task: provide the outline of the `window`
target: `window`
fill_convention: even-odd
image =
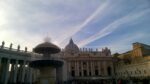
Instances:
[[[84,72],[84,76],[87,76],[87,70],[82,71]]]
[[[74,77],[75,77],[75,71],[73,69],[71,72],[71,76]]]
[[[91,70],[89,73],[89,76],[91,76]]]
[[[72,69],[74,69],[73,65],[71,68]]]
[[[79,76],[82,76],[81,72],[79,72]]]
[[[83,62],[83,65],[86,65],[86,62]]]
[[[95,70],[95,75],[98,76],[98,70]]]
[[[108,75],[111,76],[112,75],[111,71],[111,67],[108,67],[107,70]]]

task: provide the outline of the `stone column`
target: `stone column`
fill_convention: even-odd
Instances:
[[[21,71],[22,71],[21,76],[21,83],[24,83],[25,75],[25,63],[27,62],[23,61],[23,63]]]
[[[76,59],[74,63],[75,67],[74,69],[75,73],[75,76],[77,76],[77,70],[76,61]]]
[[[77,61],[77,76],[79,76],[79,61]]]
[[[14,72],[13,79],[13,83],[16,83],[17,82],[17,78],[18,66],[18,60],[16,60],[14,66]]]
[[[22,73],[22,67],[23,67],[22,63],[20,63],[20,67],[18,67],[18,75],[17,79],[18,77],[18,82],[21,83]]]
[[[101,75],[101,62],[98,62],[98,74]]]
[[[13,77],[14,79],[13,75],[14,77],[15,66],[13,62],[12,64],[10,74],[9,78],[10,76],[10,83],[13,83]]]
[[[89,60],[87,63],[87,76],[89,76]]]
[[[2,74],[2,68],[1,63],[2,65],[1,61],[2,59],[0,57],[0,78]]]
[[[90,61],[91,69],[91,76],[93,76],[94,75],[93,70],[93,61]]]
[[[32,68],[29,68],[29,84],[32,84]]]
[[[0,58],[0,83],[4,82],[3,81],[3,73],[4,67],[2,62],[2,58]]]
[[[25,78],[26,82],[25,83],[29,84],[30,76],[29,78],[30,72],[30,68],[28,66],[26,73],[26,80]]]
[[[103,63],[104,75],[107,76],[107,70],[106,61],[103,61]]]
[[[5,73],[5,77],[4,84],[7,84],[8,83],[9,73],[9,69],[10,59],[8,59],[6,65]]]
[[[67,79],[70,79],[71,75],[71,71],[70,67],[71,69],[70,62],[68,60],[67,65],[68,65],[67,68],[68,72],[67,73]]]
[[[92,70],[91,69],[92,76],[95,76],[95,71],[94,67],[95,69],[94,65],[94,61],[92,61],[92,68],[91,66]]]
[[[83,69],[84,71],[83,66],[83,62],[81,60],[81,75],[84,76]]]

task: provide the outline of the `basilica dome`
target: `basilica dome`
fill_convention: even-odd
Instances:
[[[74,43],[72,39],[71,38],[69,44],[65,47],[65,51],[68,52],[79,52],[79,50],[78,46]]]

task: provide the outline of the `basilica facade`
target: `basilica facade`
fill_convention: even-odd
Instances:
[[[61,53],[65,62],[63,72],[64,70],[66,74],[64,74],[64,76],[68,76],[64,80],[70,84],[112,84],[113,79],[114,75],[114,69],[113,62],[114,60],[112,56],[111,55],[111,51],[107,47],[103,49],[102,48],[102,51],[97,50],[99,49],[93,50],[90,48],[85,48],[79,49],[78,46],[74,43],[72,39],[71,39],[69,43]]]

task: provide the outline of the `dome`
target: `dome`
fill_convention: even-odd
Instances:
[[[36,46],[33,50],[34,52],[43,54],[46,53],[52,54],[60,52],[60,48],[59,47],[55,45],[50,42],[45,42],[43,43],[42,43]]]
[[[79,52],[79,49],[77,45],[75,44],[74,43],[72,39],[71,38],[69,44],[65,47],[65,51],[68,52]]]

